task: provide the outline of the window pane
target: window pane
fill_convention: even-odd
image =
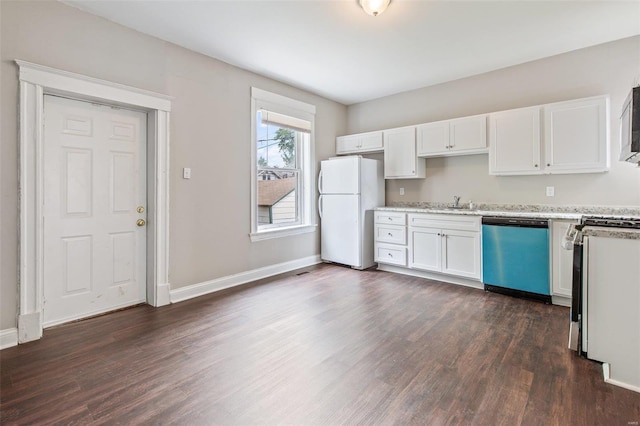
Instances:
[[[299,171],[288,171],[260,170],[259,168],[257,176],[258,180],[257,184],[258,202],[258,227],[262,228],[276,225],[280,226],[297,223],[299,219],[298,204],[298,200],[299,192],[298,188],[299,182]]]
[[[259,168],[296,168],[296,131],[287,128],[272,124],[265,124],[262,120],[262,111],[257,111],[257,163]]]

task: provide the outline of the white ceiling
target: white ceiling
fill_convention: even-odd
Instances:
[[[309,0],[163,1],[63,0],[68,4],[142,32],[348,105],[388,95],[461,78],[585,47],[640,34],[640,1],[522,1],[441,1],[393,0],[385,13],[377,17],[366,15],[355,0]]]

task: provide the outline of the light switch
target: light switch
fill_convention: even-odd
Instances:
[[[191,168],[183,168],[183,178],[186,179],[190,179],[191,177]]]
[[[555,194],[555,187],[551,186],[547,186],[546,189],[546,196],[549,197],[553,197]]]
[[[399,194],[401,195],[405,195],[405,191],[404,188],[399,188]]]

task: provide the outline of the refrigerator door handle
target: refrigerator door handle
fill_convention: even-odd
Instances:
[[[322,170],[320,170],[318,180],[318,190],[321,195],[323,191],[322,188],[322,180],[323,174]]]
[[[323,215],[322,214],[322,195],[320,195],[318,201],[318,212],[321,219],[322,219]]]

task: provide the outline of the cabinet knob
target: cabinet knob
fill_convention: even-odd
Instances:
[[[394,256],[390,253],[388,253],[389,258],[390,257],[392,257]]]
[[[546,166],[549,167],[551,166],[550,163],[547,163]]]
[[[393,236],[393,234],[389,232],[388,235],[389,236]]]
[[[534,164],[534,168],[535,166],[537,169],[538,165],[539,164]]]

